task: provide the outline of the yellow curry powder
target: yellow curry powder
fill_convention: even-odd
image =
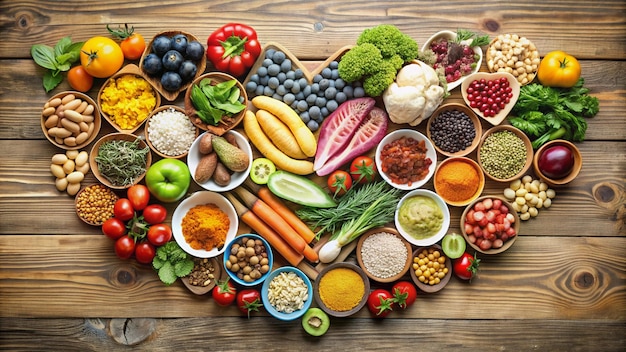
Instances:
[[[128,130],[135,128],[147,118],[156,105],[156,99],[155,92],[147,81],[141,77],[131,74],[126,74],[114,79],[105,86],[100,96],[102,112],[107,114],[111,120],[115,122],[121,129]]]
[[[199,205],[195,206],[189,210],[182,220],[182,233],[187,243],[194,249],[201,249],[209,251],[217,247],[223,246],[225,242],[226,236],[230,226],[230,221],[227,214],[222,211],[216,204],[212,204]]]
[[[335,311],[347,311],[356,307],[361,300],[365,292],[365,286],[361,276],[356,272],[348,268],[341,267],[329,270],[320,280],[319,285],[319,295],[323,303],[329,308]]]
[[[478,172],[475,167],[468,163],[463,161],[455,161],[444,164],[439,170],[434,180],[437,191],[441,197],[450,201],[457,202],[463,201],[468,199],[475,195],[479,187],[480,180]]]

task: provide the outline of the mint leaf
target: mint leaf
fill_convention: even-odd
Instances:
[[[175,275],[179,277],[183,277],[189,274],[190,274],[193,269],[194,265],[194,261],[190,259],[186,259],[188,260],[180,261],[174,264],[174,271]]]
[[[169,262],[165,262],[162,267],[158,270],[158,275],[160,279],[164,284],[168,286],[172,284],[176,281],[177,277],[175,273],[173,265]]]

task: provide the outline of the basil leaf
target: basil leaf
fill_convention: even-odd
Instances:
[[[42,44],[36,44],[31,47],[31,55],[36,63],[40,66],[47,69],[54,70],[56,69],[56,61],[53,49],[49,46]]]
[[[57,57],[67,52],[67,48],[72,44],[71,39],[72,38],[68,36],[59,40],[56,44],[54,48],[54,53]]]
[[[43,77],[43,85],[46,92],[49,92],[61,83],[64,77],[60,74],[54,74],[59,72],[57,71],[47,70],[49,71],[46,71]]]

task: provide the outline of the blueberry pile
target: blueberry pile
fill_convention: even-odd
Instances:
[[[333,61],[313,78],[313,82],[310,85],[300,68],[293,69],[292,61],[281,50],[269,49],[265,53],[265,57],[260,67],[250,78],[245,88],[250,99],[259,95],[270,96],[285,103],[295,110],[311,131],[316,131],[326,117],[336,110],[340,104],[350,99],[364,96],[364,91],[360,83],[356,82],[350,84],[339,78],[337,61]]]
[[[457,110],[446,110],[434,118],[430,127],[430,133],[432,141],[437,147],[445,152],[454,153],[461,151],[469,147],[476,135],[476,130],[469,116],[464,112]]]
[[[160,77],[161,84],[166,91],[176,91],[180,89],[182,85],[193,80],[197,72],[197,67],[205,53],[204,46],[199,42],[195,40],[190,40],[185,34],[178,34],[171,37],[164,35],[159,35],[153,40],[150,53],[144,59],[142,69],[153,77]]]

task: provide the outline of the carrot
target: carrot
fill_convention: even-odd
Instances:
[[[255,114],[248,109],[244,115],[243,124],[244,122],[244,131],[254,146],[267,158],[273,161],[278,168],[287,171],[300,175],[307,175],[313,173],[313,162],[306,160],[294,159],[288,156],[277,148],[265,134],[261,128],[256,118]]]
[[[284,123],[271,113],[265,110],[259,109],[256,113],[256,117],[259,124],[264,132],[274,144],[277,148],[290,157],[297,159],[306,159],[307,157],[302,151],[295,137],[289,128]]]
[[[240,219],[261,236],[268,241],[273,250],[277,252],[288,262],[295,267],[301,262],[304,257],[303,254],[298,253],[279,235],[273,230],[251,211],[242,204],[231,194],[227,191],[226,196],[231,202],[235,208]]]
[[[269,205],[275,211],[281,215],[286,222],[290,224],[299,235],[309,244],[316,237],[313,231],[290,209],[287,206],[282,200],[277,197],[266,187],[261,187],[257,193],[260,199]]]
[[[310,247],[308,245],[303,238],[299,236],[293,228],[275,211],[268,205],[246,189],[240,187],[235,189],[235,191],[239,196],[245,205],[250,209],[271,228],[279,234],[285,241],[291,245],[296,252],[303,254],[306,259],[312,262],[317,262],[319,258],[318,254]]]

